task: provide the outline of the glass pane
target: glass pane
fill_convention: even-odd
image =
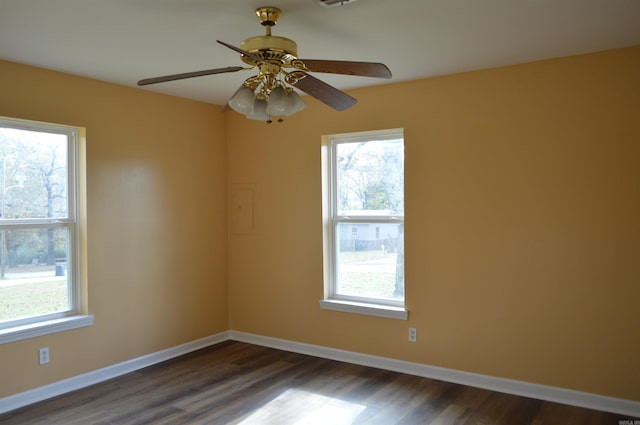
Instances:
[[[404,151],[402,139],[390,140],[342,143],[336,144],[337,176],[337,210],[339,215],[404,215]]]
[[[0,218],[64,218],[68,217],[67,162],[67,135],[0,127]]]
[[[337,227],[338,262],[336,291],[338,295],[343,295],[370,298],[392,299],[400,301],[404,299],[404,259],[403,224],[395,223],[368,223],[364,222],[354,223],[339,223]]]
[[[0,258],[0,322],[69,310],[71,305],[69,295],[67,274],[68,254],[68,232],[66,228],[46,228],[0,231]]]

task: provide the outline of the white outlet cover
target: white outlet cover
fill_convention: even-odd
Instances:
[[[44,348],[40,348],[39,351],[39,364],[45,364],[49,363],[50,359],[49,349],[50,348],[46,347]]]

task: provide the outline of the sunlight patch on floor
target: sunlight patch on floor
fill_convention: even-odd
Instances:
[[[296,389],[289,389],[270,402],[241,421],[238,425],[262,425],[267,424],[290,425],[351,425],[366,406]]]

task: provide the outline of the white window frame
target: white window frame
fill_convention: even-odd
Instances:
[[[86,206],[84,130],[76,127],[10,118],[0,116],[0,127],[67,135],[68,145],[68,180],[68,217],[64,219],[52,218],[1,220],[0,225],[5,230],[47,227],[63,227],[68,229],[68,239],[69,249],[67,263],[68,286],[70,301],[70,307],[67,311],[45,314],[24,319],[19,319],[0,323],[0,344],[12,342],[92,325],[94,316],[87,314],[86,297],[86,239]]]
[[[341,223],[371,223],[375,224],[388,223],[400,224],[404,222],[404,215],[386,216],[351,216],[339,215],[337,209],[337,170],[335,150],[335,145],[340,143],[363,142],[377,140],[387,140],[404,139],[403,129],[383,130],[331,135],[322,137],[323,233],[323,260],[324,282],[324,299],[320,300],[321,309],[405,320],[409,319],[406,307],[406,297],[401,300],[395,300],[339,295],[336,290],[337,280],[337,226]]]

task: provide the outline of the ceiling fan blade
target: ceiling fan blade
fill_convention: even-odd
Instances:
[[[263,61],[263,58],[259,56],[252,53],[246,51],[240,48],[227,43],[219,40],[215,40],[219,43],[243,55],[248,57],[257,62]]]
[[[321,60],[303,59],[302,61],[310,71],[315,72],[340,74],[371,77],[382,78],[391,78],[392,74],[388,67],[381,63],[344,61],[328,60]]]
[[[357,100],[343,92],[332,86],[310,75],[305,73],[304,78],[301,78],[294,82],[292,80],[291,84],[308,94],[312,96],[338,111],[342,111],[347,109],[357,103]]]
[[[235,72],[244,69],[243,67],[236,66],[234,67],[230,67],[211,69],[199,71],[183,73],[151,78],[140,80],[137,84],[141,86],[158,83],[190,78],[215,74],[224,73]]]

